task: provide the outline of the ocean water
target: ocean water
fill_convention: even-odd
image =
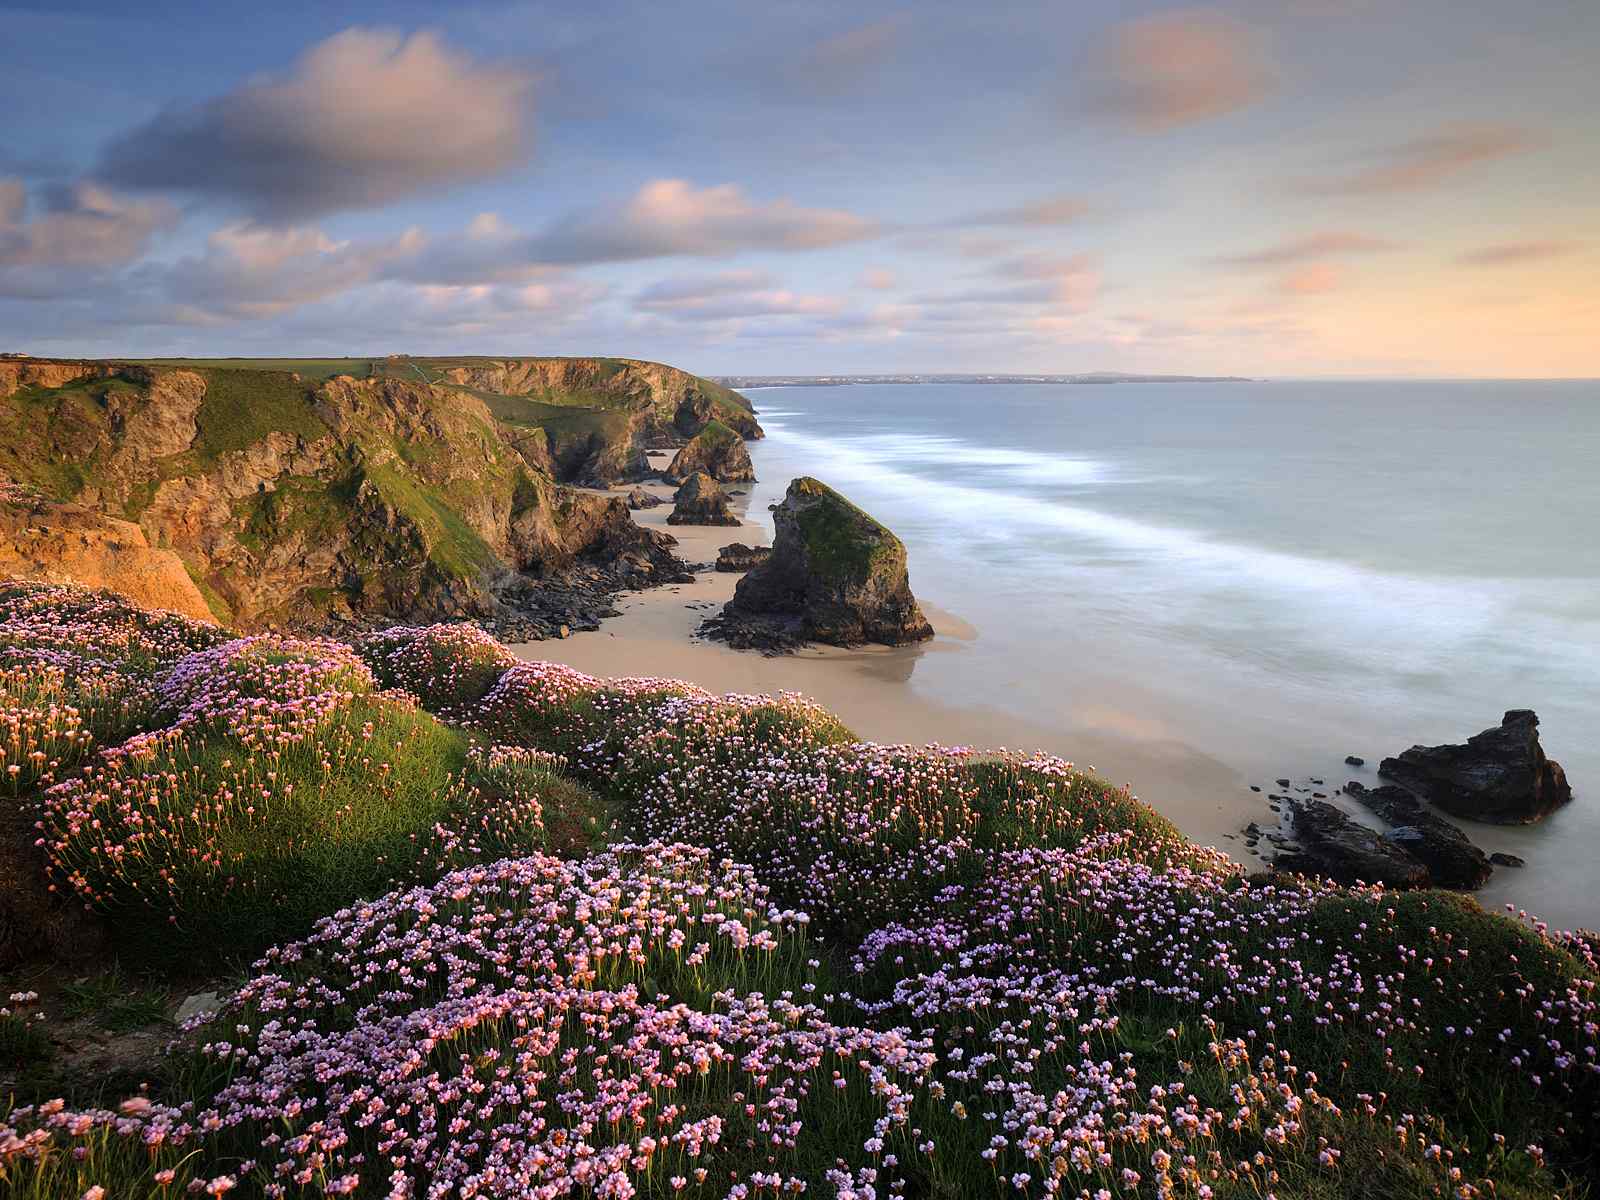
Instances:
[[[1417,742],[1461,741],[1517,706],[1537,709],[1546,751],[1565,765],[1578,800],[1536,829],[1470,828],[1481,845],[1524,855],[1525,871],[1499,871],[1484,901],[1526,904],[1557,923],[1600,925],[1600,384],[1592,382],[1273,382],[1248,384],[1046,385],[885,385],[763,389],[750,393],[769,438],[751,447],[759,477],[751,512],[761,517],[795,474],[817,475],[881,519],[908,543],[914,591],[977,630],[962,653],[919,656],[906,683],[943,699],[1004,709],[1066,729],[1102,729],[1200,748],[1258,784],[1280,775],[1374,779],[1376,761]],[[1246,788],[1219,800],[1244,821],[1265,814],[1261,799]],[[1341,765],[1350,752],[1369,760],[1363,773]]]

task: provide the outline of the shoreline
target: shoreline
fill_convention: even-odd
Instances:
[[[1125,789],[1168,819],[1190,840],[1222,851],[1248,870],[1267,870],[1276,848],[1266,833],[1288,831],[1284,814],[1266,800],[1276,777],[1291,775],[1298,784],[1325,777],[1324,789],[1358,822],[1371,824],[1375,818],[1339,794],[1343,779],[1378,784],[1373,766],[1354,770],[1339,763],[1346,751],[1341,742],[1312,757],[1273,751],[1274,739],[1230,739],[1222,729],[1214,745],[1187,740],[1162,713],[1161,697],[1131,679],[1096,674],[1094,703],[1049,711],[1006,704],[993,697],[965,698],[947,685],[962,655],[986,652],[983,630],[922,599],[936,638],[916,646],[843,648],[817,646],[774,658],[697,636],[698,625],[730,599],[741,574],[705,569],[688,582],[620,593],[613,603],[621,614],[566,639],[507,644],[520,659],[558,662],[598,677],[655,676],[692,682],[716,694],[800,693],[834,713],[863,740],[882,743],[1039,751],[1054,755]],[[1551,821],[1522,827],[1468,823],[1463,828],[1484,851],[1506,851],[1528,859],[1527,868],[1503,868],[1471,895],[1486,908],[1520,907],[1562,927],[1593,926],[1587,907],[1568,893],[1550,850]],[[761,486],[745,484],[731,500],[739,527],[667,526],[670,503],[631,514],[636,522],[678,538],[678,556],[692,564],[710,564],[729,542],[770,545],[769,531],[748,512]],[[670,502],[673,486],[652,481],[608,491],[616,496],[637,485]],[[651,453],[652,468],[665,468],[671,453]],[[918,665],[935,663],[942,669],[918,672]]]
[[[1249,794],[1246,774],[1197,747],[1166,736],[1139,720],[1137,703],[1117,704],[1096,727],[1024,717],[994,706],[957,704],[917,687],[913,672],[923,656],[977,654],[983,633],[954,614],[922,602],[936,638],[916,646],[845,648],[814,646],[790,655],[768,657],[696,636],[698,625],[731,598],[739,573],[696,571],[694,582],[620,594],[614,603],[622,615],[605,620],[598,631],[578,633],[566,639],[508,644],[519,659],[557,662],[600,677],[649,675],[685,680],[718,694],[797,692],[825,706],[864,740],[888,744],[929,744],[1046,752],[1064,758],[1145,800],[1194,841],[1221,849],[1248,867],[1262,867],[1263,860],[1244,851],[1238,805],[1228,798]],[[667,526],[670,504],[632,513],[637,524],[666,531],[679,540],[678,555],[691,564],[713,562],[720,547],[736,541],[762,546],[771,543],[765,527],[748,517],[753,490],[747,485],[731,506],[742,521],[738,527]],[[635,485],[670,500],[673,487],[653,481]],[[651,467],[663,467],[670,456],[651,454]]]

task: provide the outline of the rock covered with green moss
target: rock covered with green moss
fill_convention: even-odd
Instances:
[[[683,482],[697,472],[704,472],[721,483],[754,481],[755,477],[752,463],[743,439],[739,434],[718,420],[712,420],[675,455],[664,475],[670,480]]]
[[[770,556],[741,579],[734,596],[708,630],[738,646],[784,650],[807,640],[847,646],[871,643],[902,645],[929,639],[934,633],[909,587],[906,546],[890,530],[828,486],[810,476],[793,480],[782,503],[774,509],[775,538]]]

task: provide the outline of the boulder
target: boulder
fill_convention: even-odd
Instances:
[[[771,554],[770,547],[752,547],[737,542],[720,548],[716,565],[716,571],[730,573],[747,571],[767,561]]]
[[[628,509],[635,511],[653,508],[668,503],[664,499],[639,487],[633,487],[627,495]]]
[[[870,642],[897,646],[931,638],[934,632],[909,589],[906,547],[890,530],[815,478],[803,477],[791,482],[784,500],[774,512],[775,538],[768,560],[746,573],[712,631],[739,645],[740,629],[759,635],[763,630],[796,639],[850,646]]]
[[[1537,715],[1531,710],[1507,710],[1500,725],[1473,736],[1463,745],[1415,746],[1381,763],[1378,772],[1455,816],[1499,824],[1535,823],[1570,801],[1573,793],[1559,764],[1546,758],[1539,741]]]
[[[1392,827],[1385,836],[1427,866],[1434,882],[1441,887],[1471,890],[1482,886],[1492,875],[1491,860],[1458,827],[1429,810],[1409,791],[1392,784],[1369,789],[1352,781],[1344,790]]]
[[[1337,807],[1320,800],[1291,800],[1293,828],[1304,848],[1276,856],[1274,868],[1305,874],[1322,875],[1344,884],[1375,883],[1392,888],[1413,888],[1429,886],[1429,869],[1406,848],[1355,821]]]
[[[696,472],[676,491],[674,511],[666,518],[670,525],[738,526],[741,520],[729,511],[727,495],[716,481],[704,472]]]
[[[670,480],[677,482],[685,481],[697,472],[703,472],[720,482],[753,481],[755,477],[751,461],[743,440],[738,433],[714,418],[675,455],[664,474]]]

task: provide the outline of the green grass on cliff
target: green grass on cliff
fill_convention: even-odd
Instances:
[[[275,432],[294,433],[310,441],[330,433],[313,408],[307,384],[285,371],[207,369],[200,372],[206,381],[206,397],[197,417],[198,433],[191,452],[201,467],[211,467],[223,453],[244,449]]]
[[[298,374],[307,381],[317,381],[344,374],[362,379],[374,373],[375,361],[366,358],[316,359],[274,358],[200,359],[169,358],[136,360],[143,365],[172,367],[201,370],[220,370]]]
[[[421,532],[429,560],[449,575],[464,580],[477,578],[483,570],[493,567],[498,561],[493,551],[440,494],[387,464],[365,467],[365,476],[395,510],[414,524]]]

